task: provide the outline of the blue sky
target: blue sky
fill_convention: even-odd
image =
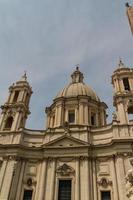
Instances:
[[[11,84],[19,79],[25,70],[27,71],[29,81],[32,87],[34,92],[31,99],[30,106],[31,114],[27,122],[27,127],[35,129],[44,129],[45,114],[44,113],[45,107],[50,105],[58,92],[61,89],[70,81],[70,75],[74,70],[76,64],[80,64],[80,69],[84,74],[86,83],[90,85],[96,92],[102,101],[106,102],[109,107],[108,111],[111,121],[111,114],[113,110],[112,102],[113,94],[111,82],[111,76],[114,69],[116,69],[120,56],[126,65],[132,67],[133,65],[133,38],[131,33],[126,15],[125,1],[123,0],[69,0],[15,0],[0,0],[0,95],[0,104],[3,104],[7,98],[8,94],[8,88]],[[128,2],[133,6],[133,0]]]

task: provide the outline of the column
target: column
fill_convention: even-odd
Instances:
[[[75,110],[75,123],[78,124],[79,124],[79,112],[77,107]]]
[[[118,79],[116,79],[116,82],[117,92],[120,92],[120,89]]]
[[[2,164],[2,166],[0,170],[0,193],[1,191],[2,184],[4,177],[5,171],[7,163],[7,160],[4,160]]]
[[[15,92],[14,90],[11,94],[11,95],[9,103],[12,103],[13,102],[14,94],[15,96]]]
[[[96,126],[100,125],[99,124],[98,117],[98,113],[96,113]]]
[[[38,190],[37,193],[39,194],[37,199],[35,200],[43,200],[44,198],[44,194],[45,196],[44,192],[45,192],[46,178],[47,165],[47,161],[45,159],[42,163],[40,175],[39,192]]]
[[[132,78],[129,77],[129,83],[131,91],[133,91],[133,83]]]
[[[79,107],[79,124],[83,124],[84,123],[83,120],[83,104],[80,104]]]
[[[85,175],[86,182],[85,180],[86,187],[86,191],[85,189],[86,193],[86,200],[90,200],[90,189],[89,180],[90,182],[89,177],[89,161],[87,157],[86,156],[84,163],[85,161],[84,165],[85,163],[85,167],[86,177]]]
[[[124,170],[123,159],[119,154],[116,159],[116,173],[117,177],[118,189],[119,199],[121,200],[125,200],[126,196],[126,192],[125,187],[126,183],[125,182],[125,175]]]
[[[67,122],[68,120],[68,111],[69,110],[65,109],[65,114],[64,112],[65,117],[65,121],[63,122]]]
[[[81,165],[80,163],[81,168],[81,172],[80,176],[81,180],[80,183],[81,191],[80,195],[81,193],[81,200],[90,200],[90,192],[89,177],[89,166],[88,157],[85,157],[81,158]]]
[[[16,128],[18,125],[19,114],[21,113],[17,112],[16,111],[15,117],[13,121],[12,127],[11,130],[12,131],[16,130]]]
[[[3,200],[1,199],[5,200],[8,200],[10,189],[12,181],[13,176],[13,172],[14,168],[15,160],[13,160],[11,159],[13,158],[9,159],[7,165],[5,173],[3,182],[0,195],[0,199]]]
[[[51,169],[52,169],[51,174],[51,178],[50,191],[50,195],[49,193],[50,198],[48,199],[53,200],[54,200],[55,188],[55,174],[56,160],[54,159],[50,162],[52,162],[52,166]]]
[[[98,198],[97,193],[98,195],[97,184],[97,176],[96,163],[96,159],[95,161],[93,157],[92,161],[93,173],[93,192],[94,200],[97,200]]]
[[[124,80],[120,79],[120,83],[121,91],[122,91],[126,90],[124,88],[123,81]]]
[[[114,93],[118,92],[117,91],[116,79],[115,78],[113,83],[114,87]]]
[[[94,199],[93,190],[93,163],[92,158],[88,158],[89,170],[89,196],[90,200],[93,200]]]
[[[84,110],[85,108],[85,113],[84,117],[85,121],[85,124],[88,125],[88,105],[85,105]]]
[[[121,101],[118,105],[118,112],[120,123],[123,124],[127,123],[126,115],[123,103]]]
[[[50,117],[47,113],[46,125],[46,128],[50,127]]]
[[[5,127],[3,127],[4,121],[5,112],[2,112],[0,118],[0,128],[1,130]]]
[[[56,127],[57,125],[58,113],[58,108],[56,106],[55,115],[55,122],[54,126]]]
[[[16,199],[14,200],[20,200],[20,197],[22,189],[22,181],[24,176],[25,164],[26,164],[24,159],[22,162],[20,174],[18,184],[16,196]]]
[[[61,113],[62,109],[60,105],[58,108],[57,123],[57,126],[60,126],[61,124],[61,117],[62,119]]]
[[[118,187],[117,179],[116,175],[115,162],[113,157],[110,162],[110,166],[112,178],[113,186],[113,195],[114,199],[119,200]]]
[[[51,129],[53,126],[53,118],[54,117],[50,116],[50,120],[48,121],[50,121],[49,126]],[[55,123],[54,124],[55,126]]]
[[[41,159],[39,162],[38,160],[37,168],[36,181],[36,185],[34,197],[34,200],[38,200],[40,193],[40,185],[41,179],[43,174],[41,174],[42,164],[43,161]]]
[[[80,162],[79,158],[76,158],[76,177],[75,190],[75,200],[80,200],[80,163],[78,162]]]
[[[21,124],[22,126],[21,121],[23,118],[22,116],[24,114],[21,112],[19,112],[18,119],[17,124],[16,122],[15,130],[18,130],[20,127]]]

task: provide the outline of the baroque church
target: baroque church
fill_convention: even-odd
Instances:
[[[9,87],[9,97],[3,106],[1,106],[2,111],[0,121],[0,200],[128,200],[130,196],[127,192],[126,187],[128,179],[125,178],[127,173],[130,172],[131,166],[130,162],[133,156],[133,121],[131,117],[133,113],[133,69],[127,67],[120,61],[117,69],[113,72],[112,79],[112,83],[114,90],[113,104],[117,110],[113,113],[113,118],[111,123],[107,124],[107,116],[106,112],[107,106],[97,95],[84,81],[84,76],[77,66],[71,77],[71,82],[59,92],[53,101],[52,105],[46,108],[47,121],[45,130],[32,130],[25,128],[26,119],[30,113],[29,109],[29,105],[32,89],[27,80],[26,74],[18,81]]]
[[[60,91],[54,99],[52,105],[46,108],[47,121],[45,130],[33,130],[25,128],[27,118],[30,113],[29,108],[30,98],[32,94],[32,89],[27,80],[26,74],[23,75],[21,79],[9,87],[9,95],[7,100],[1,107],[2,110],[0,120],[0,200],[129,200],[133,200],[133,69],[128,67],[120,60],[118,67],[112,74],[112,85],[114,90],[113,103],[115,110],[110,124],[107,123],[107,116],[106,112],[107,106],[97,95],[95,91],[84,82],[84,76],[78,67],[74,71],[71,76],[71,82]],[[129,14],[132,7],[128,7]]]

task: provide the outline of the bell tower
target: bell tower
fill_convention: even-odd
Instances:
[[[21,78],[21,79],[14,84],[14,82],[9,88],[9,94],[7,102],[3,105],[1,107],[2,111],[0,119],[0,131],[16,131],[20,129],[18,128],[22,128],[25,127],[26,120],[28,115],[30,114],[29,107],[29,103],[32,92],[32,89],[27,81],[27,79],[26,72]]]
[[[119,62],[118,69],[114,71],[113,75],[112,76],[112,82],[114,89],[114,106],[116,107],[116,111],[117,117],[120,122],[120,124],[126,124],[130,123],[131,120],[133,120],[133,69],[131,68],[126,67],[122,61],[121,59]]]

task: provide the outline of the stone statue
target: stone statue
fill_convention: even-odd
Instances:
[[[132,164],[132,169],[128,170],[128,171],[125,178],[126,180],[126,185],[127,197],[131,200],[133,200],[133,159],[131,160],[130,161],[131,166]]]
[[[113,119],[113,121],[117,121],[117,116],[116,112],[114,112],[112,113]]]

